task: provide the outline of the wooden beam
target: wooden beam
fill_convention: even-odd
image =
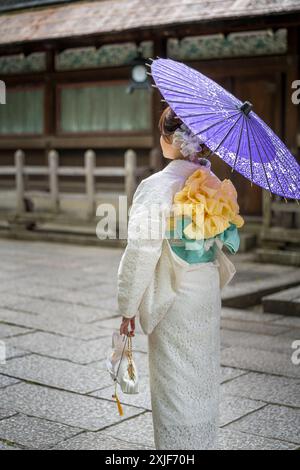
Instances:
[[[300,215],[300,205],[299,205],[295,202],[288,203],[280,202],[273,202],[271,205],[271,209],[275,212],[294,213],[299,213]]]
[[[285,95],[285,104],[286,102],[284,118],[284,137],[287,146],[295,157],[298,158],[298,143],[297,138],[299,127],[299,105],[294,104],[292,101],[292,94],[294,91],[292,88],[292,83],[297,80],[299,80],[299,55],[300,51],[299,28],[290,28],[288,31],[288,51],[287,58],[289,67],[286,74]]]
[[[14,150],[19,147],[25,149],[43,149],[48,148],[71,149],[83,149],[85,150],[90,147],[97,149],[122,149],[126,148],[145,149],[151,149],[153,146],[153,139],[152,135],[121,135],[122,134],[111,136],[110,135],[96,136],[84,136],[80,137],[77,133],[76,136],[60,137],[51,136],[36,138],[29,138],[18,136],[11,138],[0,137],[0,149],[10,149]]]
[[[118,67],[113,66],[109,67],[100,67],[92,69],[66,70],[62,71],[52,70],[48,70],[45,72],[27,73],[13,74],[15,75],[7,74],[8,75],[1,74],[1,77],[5,77],[5,83],[9,86],[17,85],[21,83],[28,82],[32,83],[36,82],[41,83],[48,81],[56,81],[61,84],[74,82],[75,83],[89,81],[110,81],[115,79],[122,80],[130,80],[131,68],[127,65],[123,65]]]
[[[274,227],[267,229],[263,229],[261,235],[262,239],[264,240],[274,242],[272,241],[285,242],[300,244],[300,229],[289,229],[282,227]]]

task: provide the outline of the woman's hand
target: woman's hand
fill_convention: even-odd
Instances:
[[[124,334],[125,335],[129,334],[129,336],[134,336],[135,334],[135,316],[130,318],[122,317],[122,322],[120,328],[120,335]],[[131,328],[130,332],[129,333],[128,329],[129,323]]]

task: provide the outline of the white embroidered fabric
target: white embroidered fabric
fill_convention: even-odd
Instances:
[[[155,443],[156,449],[215,449],[218,422],[220,355],[219,347],[221,299],[218,263],[202,263],[191,265],[187,264],[183,280],[171,306],[148,335],[150,384]],[[155,276],[162,251],[162,239],[153,240],[135,237],[136,222],[141,221],[142,229],[147,220],[144,209],[153,203],[165,204],[171,207],[174,194],[182,188],[186,179],[199,167],[196,163],[184,160],[174,160],[163,170],[142,181],[135,194],[129,220],[128,243],[120,264],[118,274],[118,301],[120,314],[128,318],[138,314],[140,305],[145,292]],[[230,279],[227,271],[231,266],[222,261],[223,279]],[[158,214],[156,222],[161,223],[164,216],[162,212]],[[164,284],[160,283],[158,288],[164,290]],[[162,292],[158,298],[165,299]]]
[[[138,314],[138,309],[145,291],[150,282],[161,254],[163,237],[163,230],[161,230],[161,238],[148,237],[138,236],[137,230],[139,227],[141,232],[147,231],[149,227],[154,230],[158,226],[163,227],[166,213],[171,208],[173,200],[174,194],[182,188],[187,177],[191,175],[200,165],[189,161],[179,160],[174,160],[163,170],[150,176],[142,181],[135,192],[129,218],[128,231],[128,238],[127,245],[121,260],[118,271],[118,302],[120,314],[126,317],[131,317]],[[149,207],[161,207],[160,212],[156,212],[154,217],[149,211]]]
[[[207,263],[200,267],[186,271],[181,285],[180,292],[171,308],[148,337],[150,386],[154,429],[154,436],[156,449],[187,450],[185,449],[203,450],[216,449],[217,443],[219,404],[220,363],[220,323],[221,301],[219,285],[219,278],[217,266],[212,263]]]

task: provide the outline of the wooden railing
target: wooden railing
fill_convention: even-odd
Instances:
[[[271,196],[268,192],[264,191],[263,200],[263,223],[261,235],[263,241],[268,241],[284,245],[286,243],[300,244],[300,205],[296,202],[291,201],[285,202],[281,197]]]
[[[105,178],[118,177],[123,179],[124,194],[128,199],[128,206],[130,204],[139,179],[150,174],[157,166],[158,157],[157,150],[153,149],[150,153],[148,166],[137,166],[137,155],[134,150],[130,149],[124,153],[124,166],[96,166],[96,153],[92,150],[87,150],[84,154],[84,166],[80,167],[68,166],[60,166],[59,161],[59,154],[55,149],[48,152],[48,166],[27,166],[25,161],[26,157],[23,150],[16,150],[14,158],[14,166],[0,166],[0,176],[12,176],[15,180],[16,202],[15,212],[17,216],[26,213],[26,198],[30,198],[30,191],[26,186],[26,178],[29,176],[37,176],[46,177],[48,181],[45,186],[44,197],[49,198],[51,214],[59,213],[61,196],[60,187],[60,177],[83,177],[85,184],[85,191],[83,196],[87,202],[87,215],[90,219],[95,216],[95,210],[96,198],[106,194],[96,191],[96,178],[101,177]]]

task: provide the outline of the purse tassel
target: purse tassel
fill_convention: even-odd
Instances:
[[[118,409],[119,415],[122,416],[124,415],[123,409],[120,401],[117,394],[117,381],[115,384],[115,392],[112,396],[116,401]]]

